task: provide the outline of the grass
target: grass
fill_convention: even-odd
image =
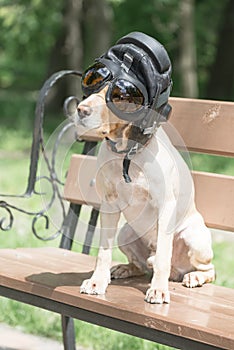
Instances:
[[[234,158],[225,157],[212,155],[204,154],[199,154],[193,153],[195,154],[191,154],[191,156],[192,166],[193,170],[197,170],[206,172],[217,173],[221,174],[234,176]]]
[[[1,117],[0,140],[0,192],[22,194],[26,189],[29,164],[29,154],[31,143],[31,131],[33,109],[31,102],[25,105],[22,113],[20,102],[16,100],[14,106],[5,106],[5,117]],[[50,312],[9,300],[5,298],[0,298],[0,322],[4,322],[21,329],[26,332],[42,335],[62,341],[61,336],[60,316]],[[140,349],[144,350],[171,349],[171,348],[109,330],[82,322],[76,320],[75,324],[77,339],[79,343],[94,350],[117,350],[126,349],[131,350]],[[21,214],[17,214],[15,225],[11,231],[7,232],[0,231],[0,248],[54,246],[59,246],[59,237],[54,241],[46,242],[42,242],[33,236],[31,232],[31,218]],[[214,262],[217,272],[217,277],[216,284],[234,288],[234,275],[233,277],[234,263],[233,254],[234,242],[220,241],[214,241]],[[217,157],[192,155],[193,168],[209,171],[218,171],[225,174],[234,175],[234,167],[233,160]],[[21,200],[8,199],[8,201],[12,201],[31,210],[37,209],[41,204],[40,200],[30,199],[19,199]],[[18,129],[14,122],[15,118],[14,114],[17,106],[20,111],[17,120],[20,120]],[[113,259],[120,260],[124,258],[116,248]],[[81,251],[81,245],[77,241],[74,246],[74,250]],[[0,218],[4,213],[0,208]],[[44,230],[42,222],[40,229]],[[50,135],[49,128],[46,134]],[[93,249],[93,255],[97,251]]]

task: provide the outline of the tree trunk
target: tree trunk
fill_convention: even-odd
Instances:
[[[207,87],[206,98],[226,100],[230,100],[233,101],[234,87],[234,0],[229,0],[224,11],[223,15],[223,19],[219,33],[219,36],[217,42],[217,50],[213,65],[211,66],[210,73],[209,81]]]
[[[82,25],[83,31],[84,53],[84,62],[85,66],[92,64],[93,61],[108,49],[111,43],[112,34],[112,30],[111,28],[113,19],[113,15],[112,10],[109,3],[105,0],[85,0],[83,4],[84,5],[83,10],[83,20]]]
[[[194,32],[194,0],[180,0],[180,29],[179,38],[180,56],[179,60],[181,80],[181,92],[183,96],[188,97],[197,97],[198,95],[197,73],[196,68],[196,44]]]
[[[57,71],[73,69],[82,70],[83,62],[83,45],[81,27],[81,23],[83,0],[64,0],[64,4],[62,24],[61,30],[54,47],[51,53],[48,70],[48,76]],[[81,94],[79,80],[74,77],[68,77],[57,83],[56,87],[53,90],[49,98],[49,108],[55,112],[60,109],[65,97],[72,95],[80,96]]]
[[[105,0],[64,0],[64,6],[61,32],[53,49],[51,54],[49,66],[48,75],[60,70],[71,69],[83,70],[88,64],[92,63],[94,59],[108,49],[111,39],[111,34],[112,14],[110,4]],[[55,112],[60,109],[66,96],[75,95],[81,98],[82,96],[79,79],[75,77],[64,78],[64,79],[56,85],[49,99],[49,106],[51,110]]]

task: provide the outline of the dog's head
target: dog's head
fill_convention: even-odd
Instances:
[[[121,136],[120,132],[126,130],[129,123],[117,117],[108,107],[106,103],[106,96],[108,85],[100,91],[92,94],[79,103],[77,110],[77,124],[81,125],[88,130],[92,129],[96,129],[96,133],[101,137],[108,137],[111,139],[115,139]]]
[[[143,134],[151,133],[150,130],[161,122],[167,120],[170,109],[168,103],[168,99],[171,88],[171,64],[167,53],[163,46],[156,40],[143,33],[135,32],[122,38],[102,56],[96,60],[95,64],[90,67],[83,73],[82,80],[82,89],[85,96],[84,100],[79,103],[77,110],[78,114],[76,119],[78,124],[83,126],[86,129],[97,129],[97,132],[104,137],[114,138],[118,137],[119,132],[127,134],[132,125],[139,128]]]

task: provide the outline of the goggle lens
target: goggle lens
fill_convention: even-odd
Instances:
[[[132,113],[136,112],[144,105],[145,99],[143,94],[141,90],[135,85],[130,81],[121,78],[117,78],[110,82],[109,93],[109,101],[120,111],[126,113]],[[97,62],[97,63],[90,67],[83,73],[82,78],[82,87],[83,91],[86,96],[92,93],[99,91],[102,86],[109,80],[113,78],[110,70],[101,62]]]
[[[100,62],[90,67],[83,73],[82,78],[82,87],[85,91],[85,89],[90,89],[97,90],[105,81],[109,79],[111,74],[107,67],[101,63]]]
[[[114,84],[112,88],[111,95],[111,100],[114,105],[121,111],[128,113],[135,112],[141,108],[144,104],[144,97],[141,91],[132,83],[128,81],[123,79],[118,79]]]

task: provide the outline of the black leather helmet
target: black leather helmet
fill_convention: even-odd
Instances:
[[[133,32],[118,40],[116,44],[100,57],[96,59],[96,63],[85,71],[82,78],[82,87],[85,95],[101,90],[105,84],[111,85],[107,93],[106,100],[108,107],[120,118],[135,123],[146,134],[151,134],[154,127],[167,120],[171,109],[168,100],[172,86],[171,73],[171,63],[166,50],[157,40],[141,32]],[[129,104],[124,104],[119,100],[118,92],[128,88],[130,92],[127,96],[131,95],[132,85],[136,87],[131,101],[134,108],[128,108]],[[95,85],[90,73],[96,69],[92,67],[98,67],[95,78],[98,83]]]

